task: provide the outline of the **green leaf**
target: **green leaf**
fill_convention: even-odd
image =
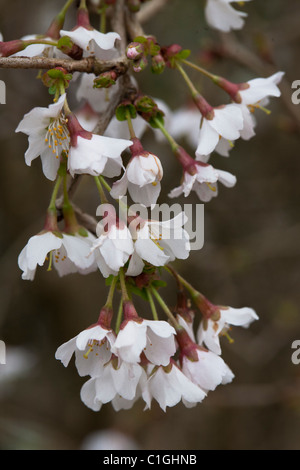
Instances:
[[[63,47],[67,47],[71,49],[73,47],[73,43],[70,37],[68,36],[64,36],[59,39],[57,47],[59,48],[59,49]]]
[[[160,280],[156,280],[152,281],[151,285],[156,288],[162,287],[166,287],[167,285],[168,284],[164,281]]]
[[[175,57],[176,59],[183,60],[190,56],[191,52],[190,50],[186,49],[184,50],[183,50],[177,53]]]
[[[137,42],[142,43],[142,44],[147,42],[147,38],[143,36],[139,36],[135,38],[134,38],[133,42]]]
[[[148,301],[148,298],[146,289],[144,288],[141,289],[134,285],[128,285],[127,289],[132,293],[139,296],[145,300]]]
[[[152,43],[151,44],[149,49],[149,53],[152,57],[153,56],[157,55],[160,51],[160,46],[156,44]]]
[[[65,76],[65,74],[61,71],[63,70],[55,69],[50,69],[52,70],[48,70],[47,73],[48,74],[50,78],[55,79],[60,79],[64,80]]]
[[[132,119],[136,118],[137,112],[135,106],[132,104],[125,104],[127,105],[120,104],[117,108],[115,113],[116,117],[119,121],[126,121],[127,119],[126,115],[128,110],[130,114],[130,116]]]
[[[150,118],[149,123],[153,128],[159,128],[159,127],[155,121],[156,120],[157,120],[162,124],[160,125],[164,126],[164,117],[163,119],[164,113],[162,111],[158,110],[157,113]]]

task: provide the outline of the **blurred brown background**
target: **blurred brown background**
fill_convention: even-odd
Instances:
[[[85,446],[85,439],[93,433],[113,430],[122,433],[139,449],[300,449],[300,367],[291,362],[291,343],[300,337],[300,218],[299,213],[300,191],[300,107],[291,103],[291,83],[300,78],[299,4],[297,0],[252,1],[243,8],[249,13],[244,30],[225,37],[207,27],[203,17],[203,2],[198,0],[171,0],[162,12],[143,26],[147,34],[154,34],[162,45],[175,42],[192,50],[192,59],[201,61],[212,71],[237,82],[283,70],[286,74],[281,87],[283,96],[270,102],[271,116],[257,111],[256,136],[248,142],[238,141],[229,158],[213,155],[212,164],[236,174],[238,182],[233,189],[220,188],[220,195],[205,206],[205,245],[199,252],[193,251],[188,261],[175,263],[181,273],[214,302],[235,307],[251,306],[261,318],[247,330],[236,328],[230,333],[235,340],[231,345],[223,338],[223,357],[236,375],[232,384],[220,387],[195,408],[187,409],[180,404],[164,413],[154,401],[151,411],[144,411],[141,401],[130,410],[116,413],[108,403],[96,414],[80,402],[79,391],[85,379],[78,377],[73,361],[66,370],[54,357],[57,347],[94,322],[105,299],[107,289],[99,272],[86,276],[72,275],[59,279],[55,271],[39,268],[34,282],[22,281],[16,258],[29,237],[40,230],[53,185],[42,174],[39,160],[34,161],[31,168],[26,166],[23,155],[27,147],[26,136],[13,133],[24,114],[35,106],[48,106],[48,92],[36,78],[36,70],[0,70],[0,78],[7,84],[7,105],[0,105],[1,192],[0,211],[0,338],[7,344],[7,366],[0,365],[0,449],[79,449]],[[44,33],[56,12],[64,5],[62,1],[0,0],[0,30],[7,41],[32,33]],[[175,71],[166,70],[162,76],[155,76],[147,69],[137,77],[143,91],[165,101],[174,110],[188,101],[188,91]],[[181,173],[167,145],[157,145],[150,133],[145,136],[145,147],[159,155],[165,168],[164,188],[159,202],[166,200],[166,194],[178,183]],[[98,201],[98,193],[88,178],[82,182],[74,200],[93,215]],[[192,72],[191,76],[211,104],[220,104],[224,98],[207,80]],[[172,306],[175,301],[172,283],[163,295]],[[71,11],[65,28],[72,28],[74,16]],[[193,197],[179,202],[199,202]],[[243,46],[251,56],[238,49]],[[215,52],[208,57],[207,48]],[[187,142],[183,142],[191,153]]]

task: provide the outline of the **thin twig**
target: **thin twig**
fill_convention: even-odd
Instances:
[[[165,7],[168,2],[168,0],[153,0],[149,3],[144,5],[142,9],[136,14],[137,19],[139,23],[144,23],[149,20],[154,16],[159,13],[159,11]]]

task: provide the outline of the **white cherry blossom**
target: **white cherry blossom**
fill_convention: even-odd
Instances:
[[[128,191],[133,201],[141,204],[147,207],[156,203],[161,189],[161,181],[163,174],[163,169],[160,161],[158,157],[148,152],[144,151],[138,139],[134,139],[131,148],[132,156],[121,179],[113,184],[110,194],[114,198],[118,199],[125,195]]]
[[[208,349],[216,354],[221,355],[220,336],[230,328],[230,325],[239,326],[246,328],[254,321],[258,319],[258,316],[252,308],[246,307],[237,309],[230,307],[218,307],[217,312],[217,319],[213,319],[214,315],[210,318],[202,320],[197,331],[197,340],[200,345],[204,344]]]
[[[242,111],[233,103],[217,108],[212,108],[213,111],[212,115],[202,116],[198,138],[198,144],[196,152],[199,155],[209,155],[217,146],[221,137],[227,140],[232,141],[236,140],[240,137],[240,133],[244,126],[244,121]]]
[[[172,407],[178,404],[181,400],[188,407],[193,406],[202,401],[206,396],[205,392],[188,378],[183,373],[177,365],[172,361],[167,367],[160,366],[154,369],[148,380],[148,387],[143,396],[145,400],[148,404],[146,408],[150,408],[151,399],[155,399],[165,412],[167,407]]]
[[[248,16],[245,12],[239,11],[234,9],[231,3],[239,3],[238,1],[232,0],[207,0],[205,8],[205,15],[207,23],[212,27],[216,29],[220,30],[224,32],[228,32],[231,30],[238,30],[242,28],[244,24],[244,17]],[[249,0],[243,0],[246,1],[251,1]]]
[[[175,339],[174,338],[175,332],[174,328],[165,321],[146,320],[141,318],[134,319],[125,321],[121,327],[113,347],[112,352],[124,361],[131,363],[139,363],[142,352],[152,364],[159,365],[165,365],[169,364],[170,358],[176,351]]]
[[[69,148],[69,134],[65,117],[63,113],[63,108],[66,94],[64,94],[54,103],[50,104],[48,108],[40,107],[36,107],[26,114],[16,129],[16,132],[22,132],[28,135],[29,146],[25,154],[25,163],[30,166],[33,160],[40,156],[44,173],[47,178],[53,181],[55,180],[60,163],[60,158],[63,151],[67,153]]]
[[[187,220],[186,215],[182,212],[172,219],[160,222],[155,220],[141,220],[137,218],[130,223],[130,227],[134,240],[134,252],[131,257],[126,274],[129,276],[136,276],[143,272],[144,262],[148,262],[154,266],[164,266],[167,262],[174,261],[176,258],[181,259],[187,259],[190,252],[190,247],[189,236],[187,232],[183,227]]]
[[[75,362],[79,375],[82,376],[90,375],[92,377],[99,375],[102,371],[103,366],[111,359],[111,348],[114,343],[116,335],[110,328],[104,327],[99,324],[95,324],[83,331],[73,338],[60,346],[55,353],[55,358],[61,361],[64,366],[67,367],[74,353],[75,355]]]
[[[266,78],[257,78],[250,80],[246,83],[249,87],[244,87],[238,91],[240,96],[242,104],[250,106],[258,103],[262,100],[268,97],[278,97],[282,94],[278,86],[284,75],[284,72],[280,71]]]
[[[203,350],[199,348],[200,349],[195,349],[196,354],[196,358],[191,359],[185,355],[183,355],[181,365],[182,371],[193,383],[197,384],[200,388],[206,392],[214,390],[218,385],[230,383],[233,379],[234,375],[230,369],[220,356],[210,351]]]
[[[79,234],[71,235],[63,233],[56,234],[50,231],[43,231],[43,232],[30,238],[28,242],[19,255],[18,260],[18,265],[23,272],[22,279],[29,280],[33,280],[38,265],[41,266],[48,262],[49,267],[54,266],[60,276],[76,272],[83,274],[87,274],[97,269],[97,267],[94,256],[90,254],[92,244],[95,238],[92,234],[88,233],[88,236],[82,236]]]
[[[133,252],[134,248],[132,237],[130,231],[123,221],[117,220],[114,208],[108,204],[104,204],[98,208],[97,215],[103,215],[104,217],[97,225],[96,233],[98,238],[94,242],[91,250],[95,257],[95,259],[99,269],[104,277],[108,277],[111,275],[117,275],[120,268],[124,266]]]
[[[230,188],[234,186],[237,180],[235,176],[229,172],[218,169],[214,169],[218,176],[217,181],[209,183],[196,181],[192,188],[196,193],[201,201],[205,202],[209,202],[213,197],[217,197],[218,193],[218,182],[222,183],[226,187]],[[210,156],[197,156],[197,161],[201,161],[205,163],[209,160]]]
[[[106,171],[107,169],[109,176],[116,176],[120,174],[122,165],[121,154],[127,147],[131,145],[131,141],[103,136],[98,135],[83,129],[78,120],[74,114],[68,115],[68,127],[70,135],[70,146],[68,154],[68,169],[71,175],[80,174],[89,174],[95,176],[102,174],[107,176]],[[110,166],[111,160],[113,160],[113,172]]]
[[[139,383],[141,381],[145,380],[144,370],[140,365],[112,359],[112,360],[102,367],[97,376],[91,378],[82,386],[80,396],[85,405],[95,411],[99,411],[103,404],[112,401],[113,405],[119,409],[124,408],[130,408],[135,400]]]

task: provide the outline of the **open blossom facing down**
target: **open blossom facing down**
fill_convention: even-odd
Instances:
[[[222,183],[225,187],[230,188],[235,186],[237,180],[235,176],[229,172],[219,169],[215,169],[218,175],[218,180],[214,183],[208,184],[202,183],[198,184],[193,188],[201,201],[205,202],[209,202],[213,197],[218,197],[218,182]],[[197,161],[201,161],[206,163],[209,160],[210,156],[197,156]]]
[[[143,270],[145,261],[155,266],[164,266],[167,262],[174,261],[176,258],[181,259],[187,259],[190,252],[190,247],[189,236],[187,232],[183,227],[187,220],[186,215],[182,212],[172,219],[160,222],[155,220],[144,220],[138,217],[133,219],[130,224],[130,228],[133,235],[134,243],[134,252],[131,257],[126,273],[129,276],[138,276]]]
[[[132,157],[126,168],[126,171],[120,180],[114,183],[113,187],[110,193],[112,197],[119,198],[125,195],[128,189],[129,193],[134,202],[140,203],[147,207],[156,203],[161,190],[161,186],[160,182],[162,178],[163,174],[162,166],[158,157],[144,150],[138,139],[133,139],[133,143],[131,147]]]
[[[38,265],[43,266],[47,261],[55,267],[60,276],[77,272],[83,274],[87,274],[98,269],[94,257],[90,255],[91,246],[95,238],[90,232],[87,236],[82,236],[78,234],[72,235],[64,233],[56,234],[50,231],[45,231],[40,234],[31,237],[26,245],[21,252],[18,258],[19,267],[23,271],[22,278],[26,280],[33,280]]]
[[[75,355],[75,362],[79,375],[82,376],[90,375],[91,377],[96,376],[102,371],[102,367],[111,359],[111,348],[114,343],[116,335],[111,329],[99,323],[83,331],[73,338],[60,346],[57,350],[55,356],[56,359],[61,361],[64,366],[67,367],[74,353]]]
[[[233,379],[234,375],[230,369],[220,356],[217,355],[212,352],[199,349],[196,350],[196,358],[190,359],[189,357],[184,355],[182,359],[182,371],[193,383],[197,384],[200,388],[206,392],[215,390],[218,385],[230,383]]]
[[[131,363],[139,363],[142,352],[150,362],[155,365],[165,365],[169,364],[170,358],[175,353],[176,349],[174,336],[175,332],[174,328],[165,321],[144,320],[138,316],[132,304],[128,302],[124,307],[124,313],[125,319],[118,334],[112,350],[116,356],[120,357],[124,361]]]
[[[200,125],[200,131],[198,137],[198,144],[196,153],[200,155],[207,155],[214,151],[218,144],[221,137],[230,141],[235,141],[240,137],[240,133],[244,126],[243,116],[241,110],[234,103],[223,106],[217,108],[213,108],[206,103],[202,99],[198,106],[202,113],[202,117]]]
[[[29,145],[25,155],[25,161],[27,165],[31,166],[31,162],[40,155],[42,163],[43,171],[46,177],[51,180],[55,180],[60,163],[60,159],[62,152],[68,153],[69,145],[69,132],[66,124],[66,120],[63,112],[63,108],[66,95],[63,94],[56,103],[50,104],[48,108],[40,107],[33,108],[29,113],[27,113],[17,127],[16,132],[22,132],[28,135],[28,141]]]
[[[240,87],[238,92],[240,96],[242,104],[250,106],[258,103],[262,100],[268,97],[278,97],[282,94],[278,86],[284,75],[284,72],[280,71],[266,78],[256,78],[248,81],[244,84],[249,86]]]
[[[233,379],[234,375],[230,369],[220,356],[197,345],[184,329],[177,332],[177,338],[180,348],[180,362],[182,371],[191,381],[199,386],[202,390],[206,392],[215,390],[218,385],[230,383]]]
[[[143,397],[147,405],[146,409],[150,408],[151,400],[154,399],[158,402],[161,408],[165,411],[167,407],[172,407],[178,404],[182,400],[186,407],[191,407],[202,401],[206,397],[206,393],[186,376],[173,360],[166,367],[160,366],[155,368],[150,375],[148,381],[148,386],[143,393]]]
[[[236,177],[230,173],[222,170],[217,170],[207,163],[210,156],[197,156],[197,160],[192,159],[185,151],[182,147],[179,147],[177,151],[177,157],[183,168],[183,173],[182,184],[178,187],[174,188],[169,194],[169,198],[179,197],[182,193],[186,197],[190,194],[192,190],[195,191],[200,200],[204,202],[207,202],[218,195],[218,189],[217,182],[219,181],[227,187],[233,187],[236,182]]]
[[[136,399],[138,387],[140,381],[145,382],[146,380],[144,369],[139,364],[127,363],[114,358],[103,366],[98,375],[92,377],[82,386],[80,394],[82,400],[85,405],[94,411],[99,411],[104,403],[112,402],[114,409],[131,408]]]
[[[104,217],[102,221],[98,223],[96,231],[98,238],[93,242],[92,253],[94,254],[96,262],[103,276],[107,277],[111,275],[117,275],[120,268],[124,266],[127,261],[134,250],[133,242],[130,231],[123,221],[118,220],[115,213],[114,207],[108,204],[101,205],[96,215],[103,215]]]
[[[97,321],[56,348],[55,358],[67,367],[73,359],[79,375],[87,378],[79,393],[83,403],[93,411],[99,411],[103,405],[110,402],[115,410],[130,409],[137,400],[143,400],[145,411],[157,404],[163,411],[180,403],[189,408],[200,402],[221,384],[229,384],[235,376],[221,356],[220,338],[233,326],[247,327],[259,317],[252,308],[237,309],[213,304],[192,286],[171,264],[188,258],[193,247],[188,230],[194,224],[178,206],[156,205],[161,193],[163,174],[166,170],[173,171],[173,164],[161,159],[144,149],[141,140],[151,128],[150,139],[168,144],[182,170],[182,178],[169,193],[169,197],[189,196],[193,190],[204,203],[218,195],[219,183],[229,188],[236,184],[236,177],[229,172],[217,169],[209,161],[213,151],[227,157],[237,138],[248,140],[255,135],[254,110],[263,108],[267,98],[280,96],[279,84],[284,72],[278,72],[267,78],[257,78],[244,83],[233,83],[208,71],[186,59],[191,51],[176,44],[161,46],[153,35],[143,35],[139,22],[141,16],[132,14],[146,1],[84,0],[74,2],[69,0],[62,7],[44,35],[25,37],[4,42],[0,33],[0,57],[5,65],[22,68],[41,66],[45,72],[38,75],[41,84],[46,87],[53,100],[49,107],[35,107],[25,115],[15,130],[29,137],[24,160],[28,166],[40,156],[44,176],[54,182],[43,228],[30,238],[17,259],[24,280],[33,280],[39,265],[56,270],[59,277],[72,273],[86,274],[100,270],[108,291]],[[181,109],[173,114],[164,102],[152,99],[132,76],[148,67],[158,77],[167,67],[180,75],[189,89],[194,109]],[[234,8],[242,3],[231,0],[205,0],[205,16],[211,26],[224,32],[243,27],[245,13]],[[197,90],[184,67],[192,67],[225,92],[227,100],[213,107]],[[99,222],[93,218],[93,209],[85,211],[72,203],[75,191],[84,187],[82,180],[87,181],[88,191],[92,185],[101,202],[96,211]],[[164,276],[171,276],[177,299],[176,305],[169,306],[161,291],[165,285]],[[63,29],[67,12],[76,9],[77,19],[70,31]],[[100,32],[90,24],[89,12],[100,15]],[[192,158],[178,142],[176,138],[185,138],[192,148]],[[72,112],[72,88],[80,108]],[[136,296],[146,304],[137,312]],[[135,203],[129,207],[125,201],[127,195]],[[105,178],[115,178],[111,183]]]
[[[239,326],[246,328],[254,321],[258,319],[256,312],[251,308],[246,307],[237,309],[230,307],[218,307],[215,314],[214,314],[209,318],[204,318],[200,323],[197,334],[197,340],[200,345],[204,344],[208,349],[216,354],[221,354],[220,340],[220,336],[230,328],[230,325]]]
[[[78,120],[74,114],[68,115],[68,127],[70,135],[70,147],[68,155],[68,169],[71,175],[78,174],[89,174],[95,176],[108,172],[110,177],[119,175],[122,167],[121,153],[132,143],[128,140],[107,137],[94,134],[82,128]]]
[[[205,15],[207,23],[212,27],[216,29],[220,30],[224,32],[228,32],[231,30],[237,30],[241,29],[244,25],[244,19],[242,19],[248,15],[245,12],[239,11],[234,8],[230,3],[243,3],[233,0],[207,0],[205,8]],[[246,1],[251,1],[249,0],[243,0]]]

